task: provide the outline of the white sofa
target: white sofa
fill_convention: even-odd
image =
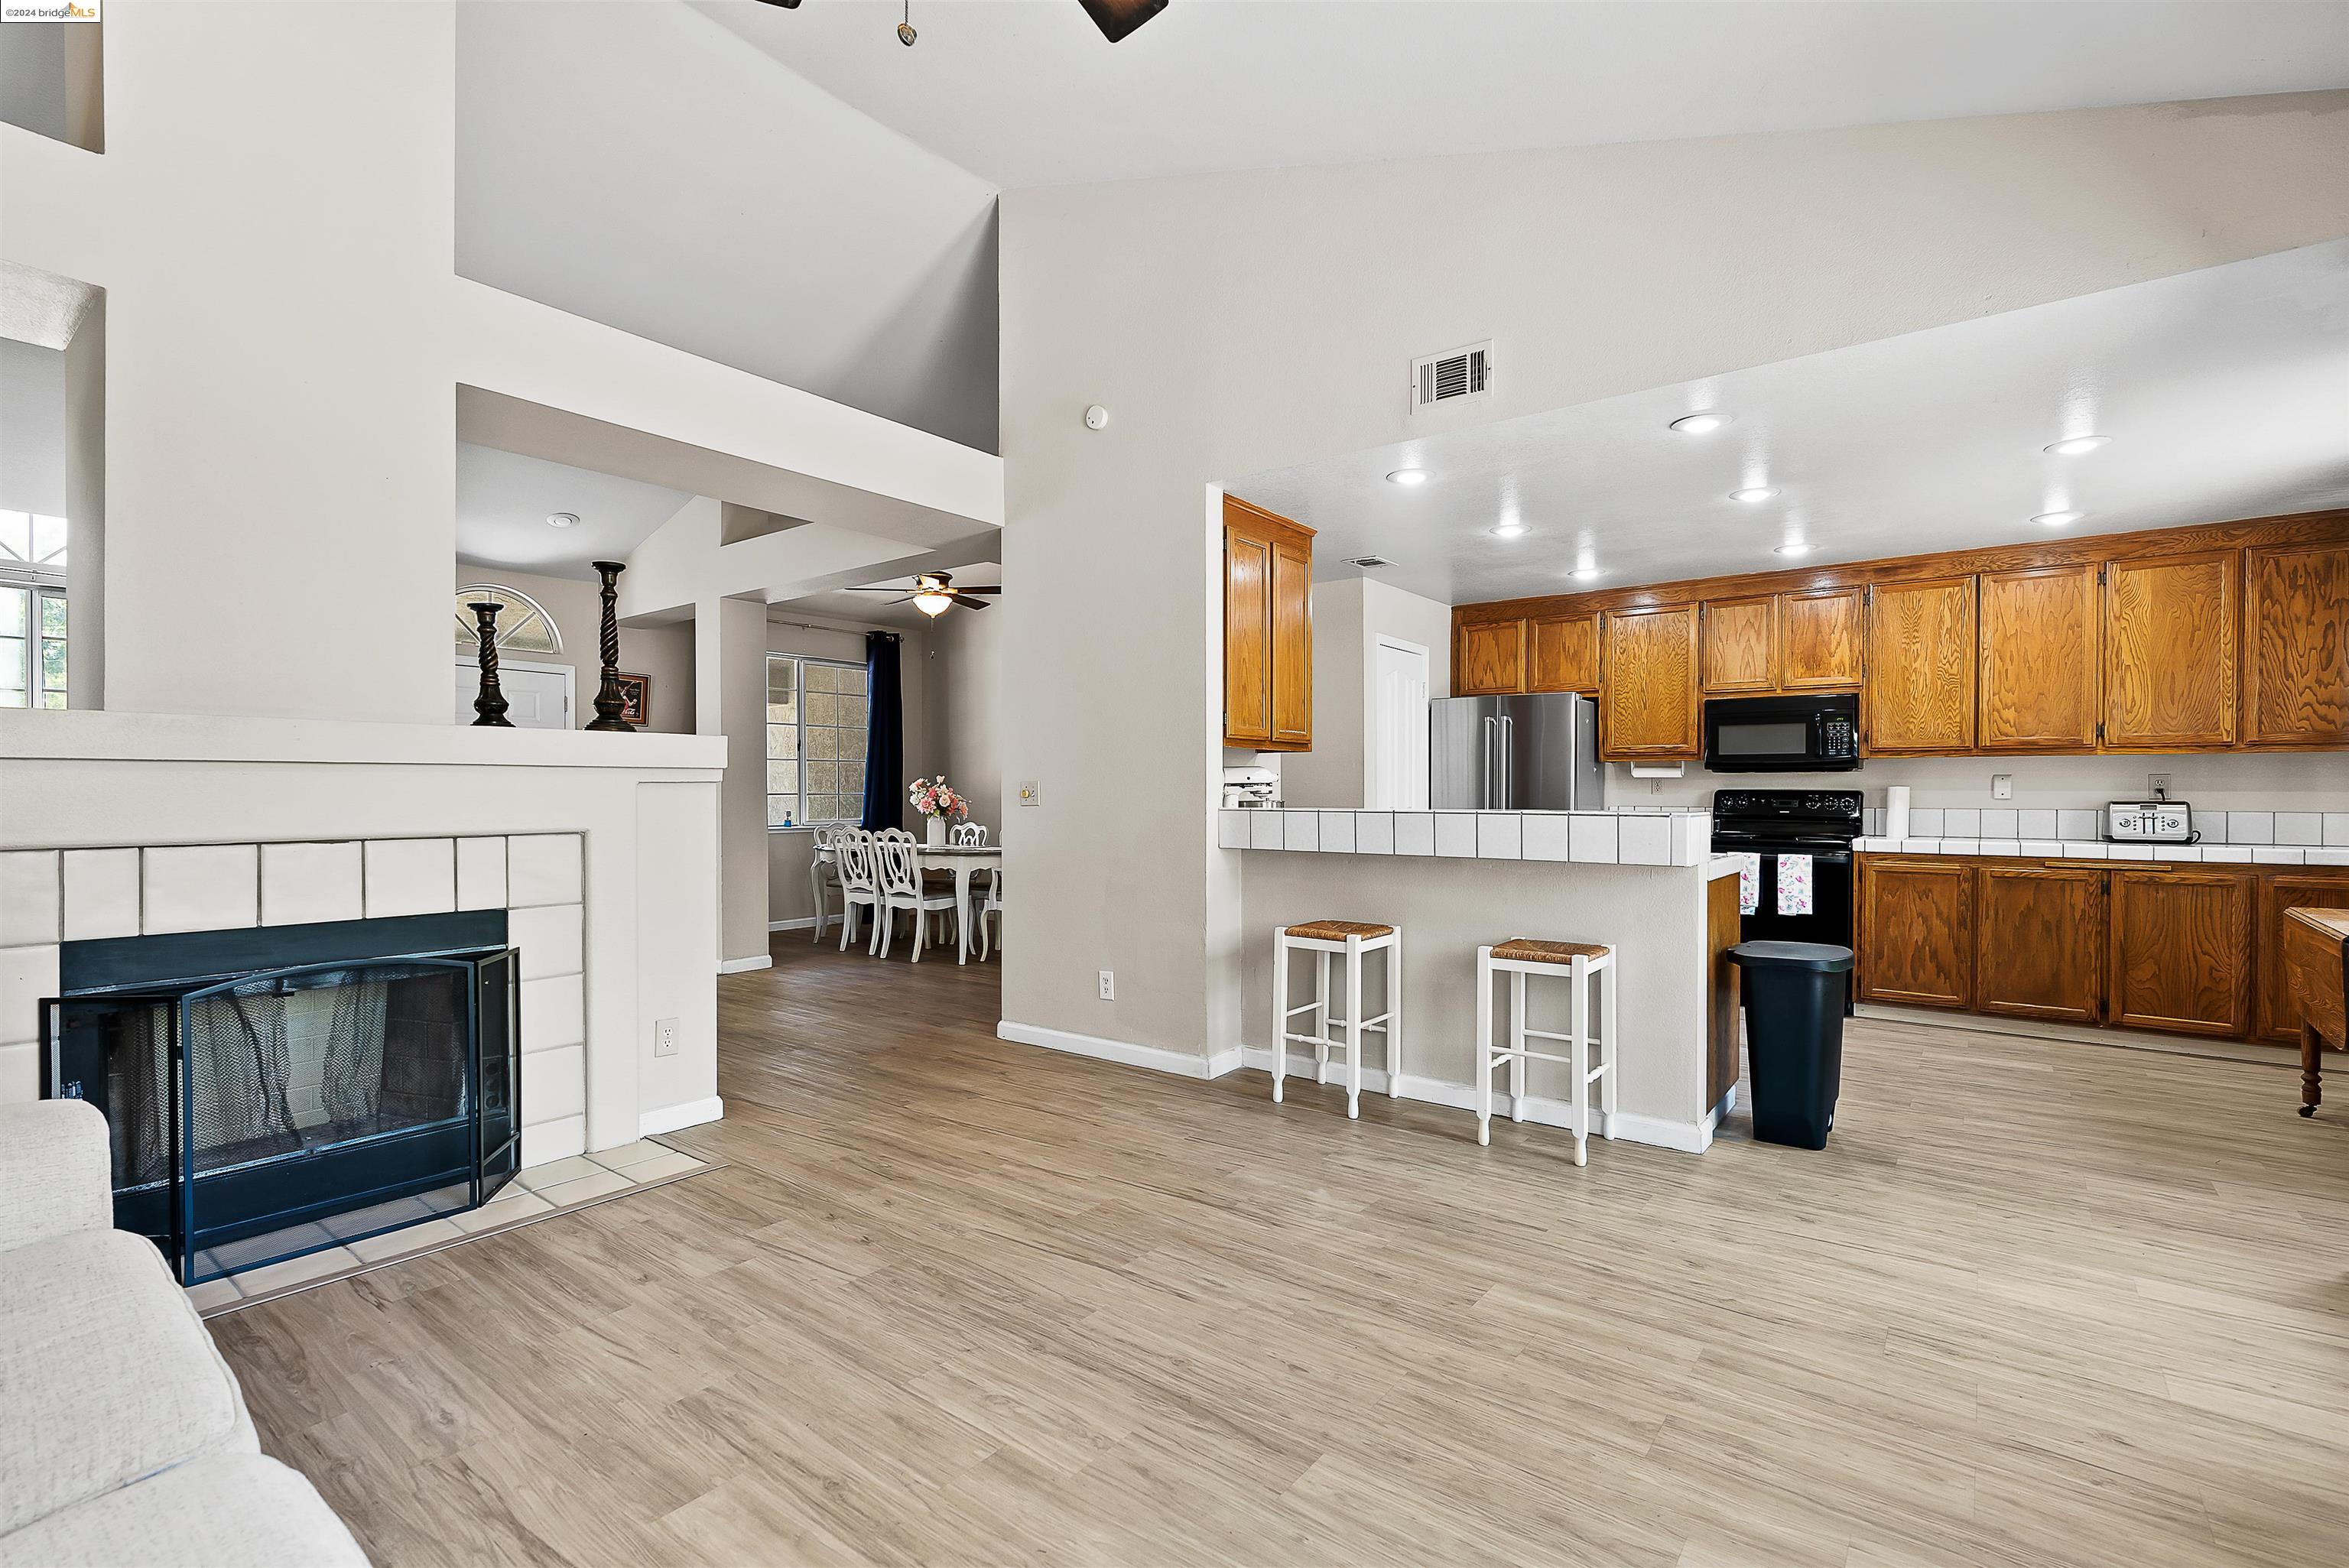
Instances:
[[[156,1248],[142,1237],[112,1229],[109,1140],[104,1119],[78,1100],[0,1106],[0,1568],[366,1568],[367,1559],[343,1524],[302,1475],[263,1455],[234,1377]]]

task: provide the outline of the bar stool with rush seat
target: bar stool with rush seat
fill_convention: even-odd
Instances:
[[[1571,1119],[1577,1166],[1587,1164],[1590,1083],[1601,1081],[1601,1109],[1610,1127],[1617,1107],[1617,989],[1612,948],[1602,944],[1551,942],[1520,938],[1477,949],[1476,1059],[1475,1105],[1480,1145],[1489,1143],[1493,1072],[1505,1059],[1509,1065],[1513,1120],[1525,1120],[1526,1061],[1542,1060],[1564,1064],[1569,1068]],[[1527,1027],[1527,979],[1534,976],[1557,976],[1562,969],[1569,982],[1569,1027],[1564,1034]],[[1510,978],[1510,1019],[1506,1044],[1495,1043],[1492,1015],[1494,977],[1506,973]],[[1589,990],[1593,976],[1606,976],[1600,990],[1600,1034],[1595,1042],[1589,1027]],[[1565,1056],[1526,1048],[1527,1037],[1563,1042],[1569,1047]],[[1592,1044],[1603,1046],[1604,1060],[1595,1068],[1589,1064]]]
[[[1349,1119],[1358,1119],[1362,1062],[1361,1036],[1372,1030],[1383,1035],[1390,1098],[1399,1095],[1402,994],[1400,928],[1392,925],[1329,919],[1277,928],[1274,973],[1276,1036],[1272,1056],[1273,1100],[1283,1100],[1288,1044],[1293,1041],[1315,1046],[1317,1082],[1325,1081],[1331,1049],[1342,1050],[1346,1058]],[[1370,952],[1385,950],[1384,1011],[1368,1019],[1362,1016],[1363,960]],[[1315,1000],[1295,1007],[1289,1004],[1289,958],[1292,948],[1316,954]],[[1345,1016],[1341,1021],[1330,1019],[1332,956],[1344,962]],[[1305,1011],[1315,1014],[1312,1034],[1294,1033],[1289,1020]],[[1345,1030],[1343,1039],[1332,1035],[1333,1022]]]

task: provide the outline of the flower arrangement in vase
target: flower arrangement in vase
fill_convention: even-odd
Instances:
[[[946,842],[948,819],[961,820],[968,817],[968,801],[947,784],[942,774],[936,779],[916,779],[909,787],[909,800],[916,811],[926,819],[926,844],[933,848],[943,847]]]

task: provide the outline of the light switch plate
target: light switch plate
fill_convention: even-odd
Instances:
[[[654,1055],[657,1057],[673,1057],[678,1054],[679,1020],[673,1017],[657,1020],[655,1026]]]
[[[1040,804],[1039,781],[1024,780],[1018,785],[1018,803],[1024,807],[1037,806]]]
[[[1992,795],[1994,799],[2004,800],[2013,799],[2013,785],[2012,775],[2004,774],[1993,775],[1992,789]]]

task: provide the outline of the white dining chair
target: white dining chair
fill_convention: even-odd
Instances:
[[[999,867],[990,870],[985,892],[974,896],[976,934],[978,938],[979,961],[984,963],[988,955],[989,916],[994,917],[996,932],[996,945],[999,947],[1002,903],[1002,870]]]
[[[843,828],[835,833],[833,846],[837,878],[843,899],[841,950],[845,951],[857,934],[859,908],[872,911],[876,928],[885,925],[879,884],[876,851],[873,837],[854,828]]]
[[[913,961],[917,963],[926,942],[929,916],[950,912],[964,919],[952,889],[926,886],[917,849],[910,834],[887,830],[873,837],[879,877],[880,902],[874,952],[885,958],[892,936],[895,914],[902,910],[913,916]]]
[[[821,944],[829,920],[829,893],[841,885],[835,858],[827,858],[827,851],[836,851],[837,844],[859,830],[849,824],[828,824],[816,827],[812,833],[810,875],[814,914],[812,943]]]
[[[952,847],[985,848],[988,843],[988,830],[984,825],[966,822],[951,827],[947,840]]]

